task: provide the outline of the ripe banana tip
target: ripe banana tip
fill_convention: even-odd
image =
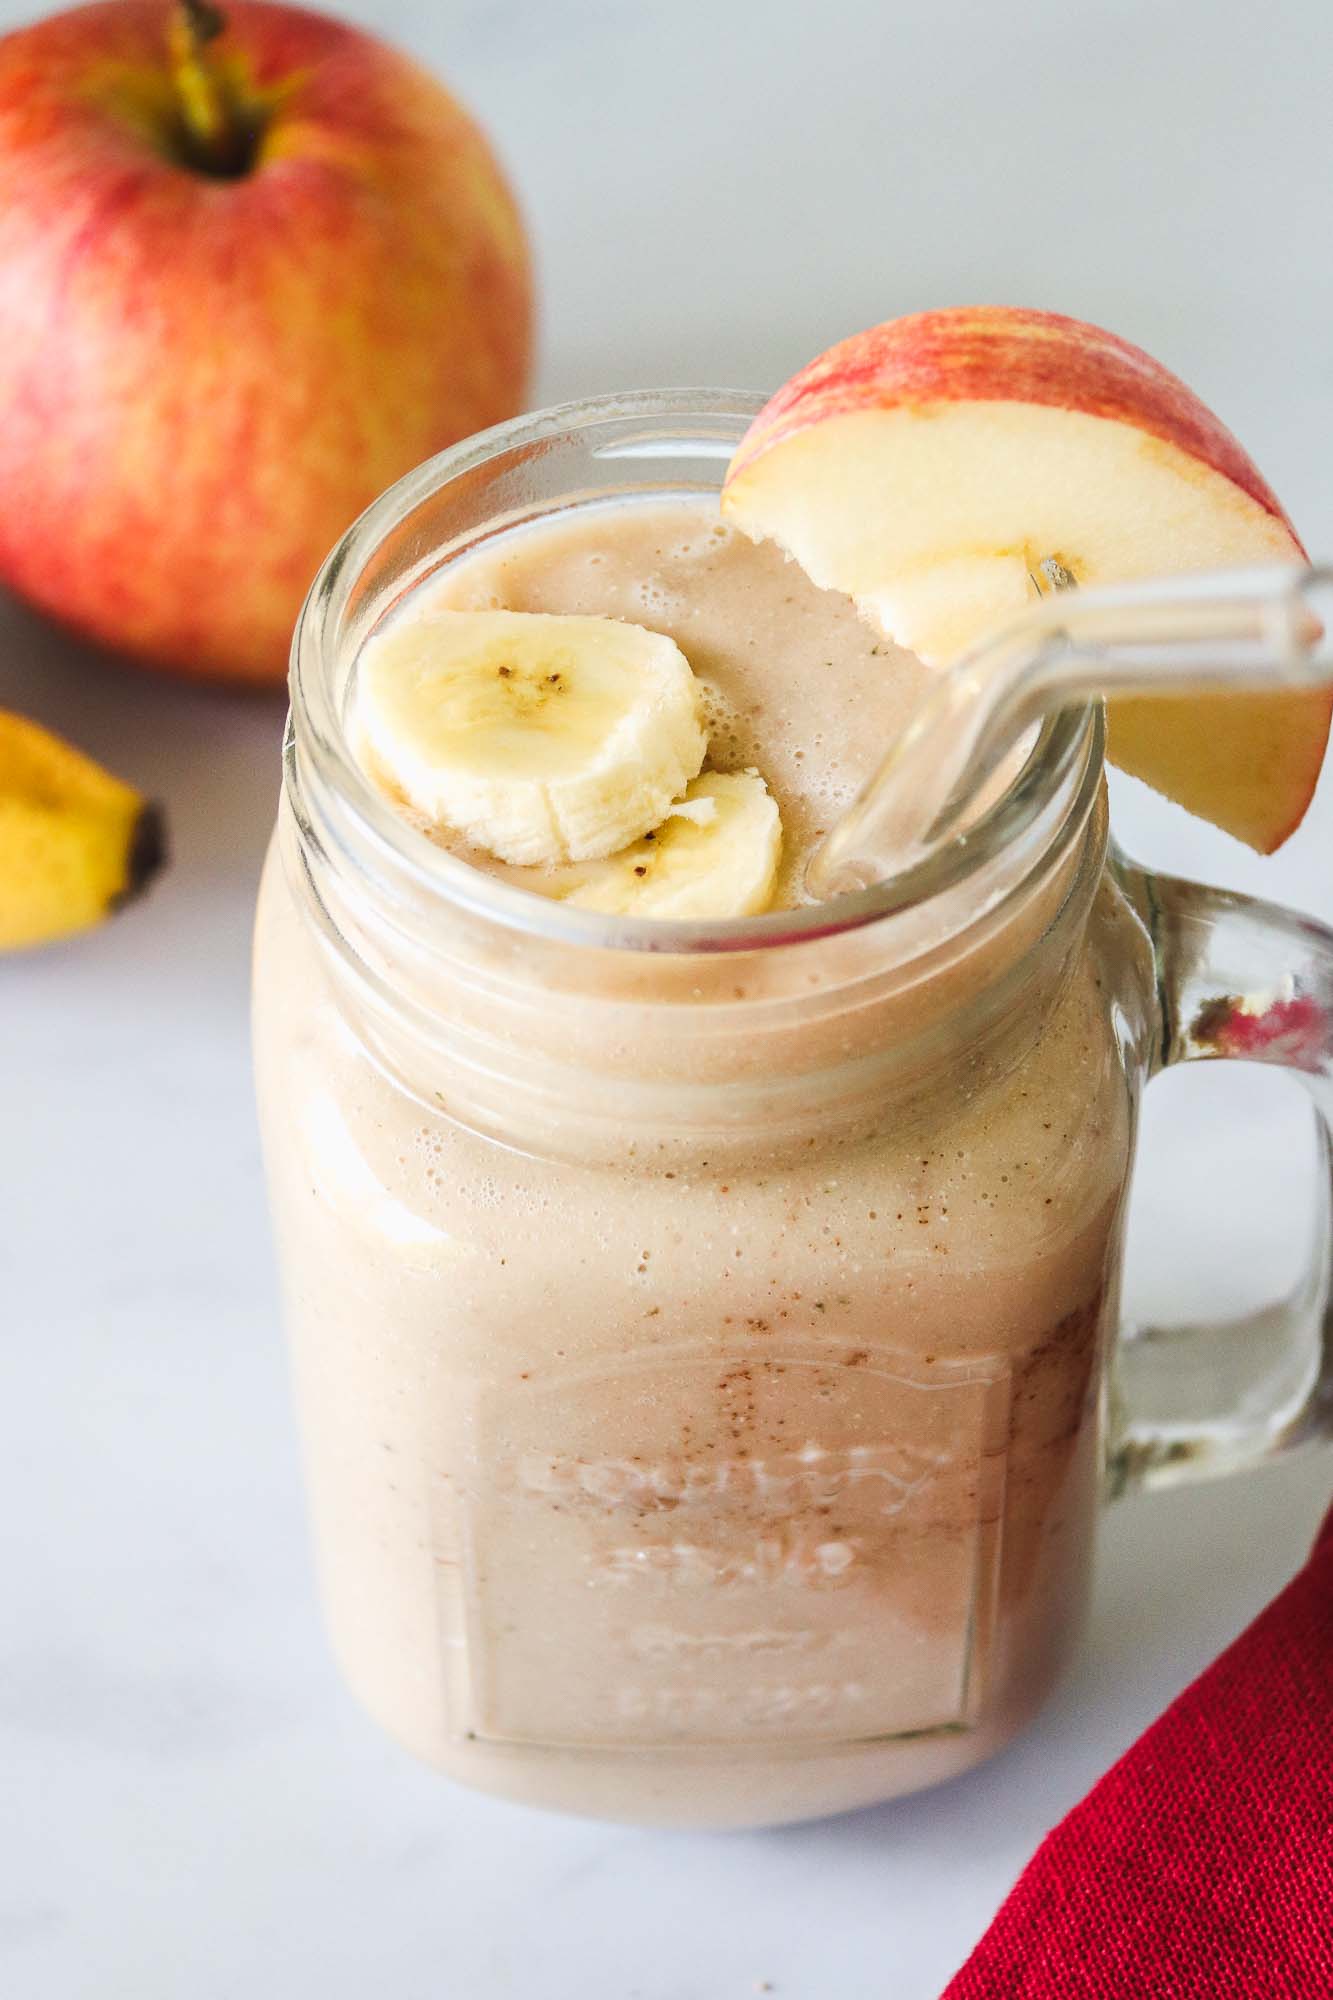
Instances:
[[[111,903],[112,910],[119,910],[142,894],[165,866],[169,856],[165,813],[156,801],[144,801],[134,824],[127,852],[125,883]]]
[[[168,852],[162,808],[41,724],[19,714],[0,710],[0,953],[37,948],[89,930],[142,893],[162,869]]]

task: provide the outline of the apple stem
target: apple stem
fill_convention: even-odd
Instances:
[[[207,174],[230,178],[246,171],[253,159],[255,133],[225,75],[208,47],[225,31],[226,15],[209,0],[176,0],[169,23],[168,47],[181,118],[181,133],[189,163]]]

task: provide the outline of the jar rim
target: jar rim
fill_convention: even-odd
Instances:
[[[683,388],[629,392],[569,401],[492,426],[439,453],[390,486],[347,530],[322,564],[299,615],[293,636],[289,682],[291,705],[283,760],[289,796],[299,802],[298,757],[337,811],[322,815],[322,832],[372,866],[375,874],[415,898],[440,898],[457,912],[545,942],[592,949],[682,955],[764,950],[827,939],[915,910],[947,895],[1046,821],[1043,839],[1010,887],[1011,893],[1056,856],[1083,825],[1101,781],[1105,724],[1101,704],[1066,709],[1045,720],[1031,751],[1007,788],[967,829],[900,876],[817,904],[726,920],[633,919],[583,909],[536,894],[471,866],[414,827],[371,782],[354,753],[335,699],[333,664],[344,642],[349,601],[369,562],[420,505],[445,487],[522,447],[540,446],[600,427],[606,434],[590,455],[606,461],[706,448],[727,457],[766,398],[746,391]]]

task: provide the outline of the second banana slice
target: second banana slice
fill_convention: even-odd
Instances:
[[[770,906],[781,857],[782,833],[778,808],[757,771],[729,773],[707,772],[697,778],[659,826],[624,851],[579,870],[577,885],[563,893],[563,900],[583,908],[626,916],[678,920],[719,920],[760,913]]]
[[[415,810],[502,860],[527,866],[597,860],[617,853],[660,824],[702,766],[706,748],[697,684],[687,660],[671,638],[611,619],[502,611],[442,611],[389,626],[366,643],[358,667],[358,716],[370,752]]]

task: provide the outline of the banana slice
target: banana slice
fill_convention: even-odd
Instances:
[[[391,626],[367,642],[358,665],[358,718],[372,757],[417,811],[500,859],[527,866],[593,859],[613,854],[658,824],[702,764],[706,748],[697,684],[685,657],[671,639],[631,624],[599,617],[446,610]]]
[[[580,870],[577,885],[560,896],[568,903],[596,911],[662,919],[722,919],[762,912],[771,902],[781,854],[782,835],[778,808],[757,771],[705,774],[695,779],[657,828],[620,853]]]

